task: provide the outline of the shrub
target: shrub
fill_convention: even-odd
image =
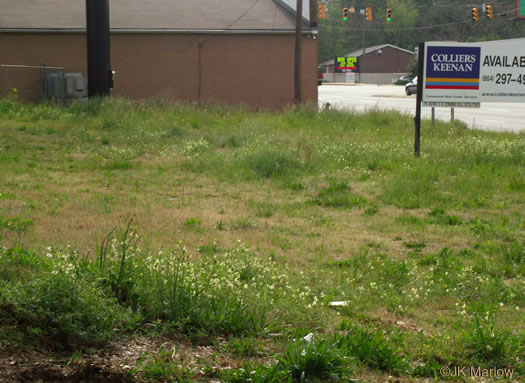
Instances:
[[[115,300],[105,295],[103,291],[88,281],[73,277],[66,269],[59,272],[55,270],[34,278],[27,282],[14,284],[3,289],[0,293],[0,311],[5,319],[0,321],[1,325],[15,325],[18,331],[29,329],[37,330],[39,340],[53,348],[71,348],[103,343],[115,335],[117,331],[132,327],[136,324],[137,317],[129,311],[118,306]]]

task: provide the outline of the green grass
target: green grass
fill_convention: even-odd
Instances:
[[[525,373],[525,219],[525,134],[473,132],[460,123],[422,122],[422,158],[413,157],[413,122],[410,115],[372,110],[364,114],[297,107],[278,114],[252,112],[224,107],[202,108],[157,102],[136,103],[124,100],[101,100],[64,108],[47,105],[23,105],[5,98],[0,103],[0,349],[15,352],[30,347],[59,351],[99,350],[116,340],[147,337],[138,357],[129,361],[134,376],[151,381],[191,381],[262,382],[387,380],[390,374],[416,382],[425,378],[440,380],[439,367],[464,365],[511,368],[522,378]],[[178,360],[164,345],[170,341],[186,350]],[[331,301],[345,301],[346,306],[329,306]],[[313,332],[312,343],[301,339]]]

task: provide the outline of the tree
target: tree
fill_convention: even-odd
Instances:
[[[480,12],[480,22],[473,22],[471,18],[472,2],[468,0],[320,0],[326,5],[326,20],[320,20],[319,29],[319,62],[325,61],[337,55],[343,55],[362,48],[362,30],[365,29],[366,46],[388,43],[412,50],[422,41],[465,41],[469,42],[502,39],[516,38],[525,36],[525,20],[513,20],[514,0],[500,0],[491,2],[494,8],[494,18],[489,20]],[[374,16],[373,22],[365,22],[358,11],[372,5]],[[347,22],[343,21],[342,9],[353,5],[356,11]],[[392,9],[392,20],[389,24],[385,19],[387,7]]]

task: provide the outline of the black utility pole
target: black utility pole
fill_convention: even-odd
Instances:
[[[294,99],[296,104],[300,104],[302,101],[301,83],[302,69],[302,22],[303,4],[303,0],[297,0],[296,15],[296,35],[295,46],[294,69]]]
[[[110,27],[109,0],[86,0],[87,39],[88,80],[88,98],[110,96],[110,90],[113,86],[113,78],[110,62]]]

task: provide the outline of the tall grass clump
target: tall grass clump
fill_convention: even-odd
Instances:
[[[516,356],[517,349],[512,339],[512,334],[507,331],[498,329],[496,326],[495,314],[489,313],[486,318],[482,318],[478,315],[474,315],[470,324],[463,332],[462,341],[466,356],[481,366],[490,367],[507,367]]]
[[[261,178],[278,178],[293,175],[299,173],[304,167],[302,163],[294,156],[285,152],[273,150],[263,150],[249,153],[241,159],[243,167],[251,174]]]
[[[109,287],[120,304],[136,306],[137,296],[136,292],[134,291],[135,275],[136,270],[134,270],[136,263],[133,258],[138,256],[138,235],[131,229],[132,219],[129,219],[125,228],[114,229],[106,235],[99,246],[97,246],[97,256],[96,260],[98,268],[98,274],[99,282],[104,286]]]
[[[352,373],[352,365],[351,360],[341,352],[338,340],[328,338],[317,340],[314,338],[310,340],[303,339],[294,343],[288,347],[283,356],[279,360],[279,366],[291,376],[293,381],[299,382],[310,381],[317,379],[321,381],[336,381]]]
[[[357,195],[357,194],[351,192],[351,188],[345,183],[332,182],[328,187],[321,189],[316,198],[313,199],[312,203],[318,205],[325,207],[344,208],[351,208],[355,206],[361,206],[366,203],[366,199]]]
[[[356,326],[347,326],[347,333],[343,335],[335,335],[334,338],[337,342],[338,348],[343,351],[345,355],[352,356],[364,364],[372,368],[393,373],[401,373],[406,372],[408,368],[408,364],[404,357],[396,350],[391,347],[387,339],[379,332],[371,332]]]

